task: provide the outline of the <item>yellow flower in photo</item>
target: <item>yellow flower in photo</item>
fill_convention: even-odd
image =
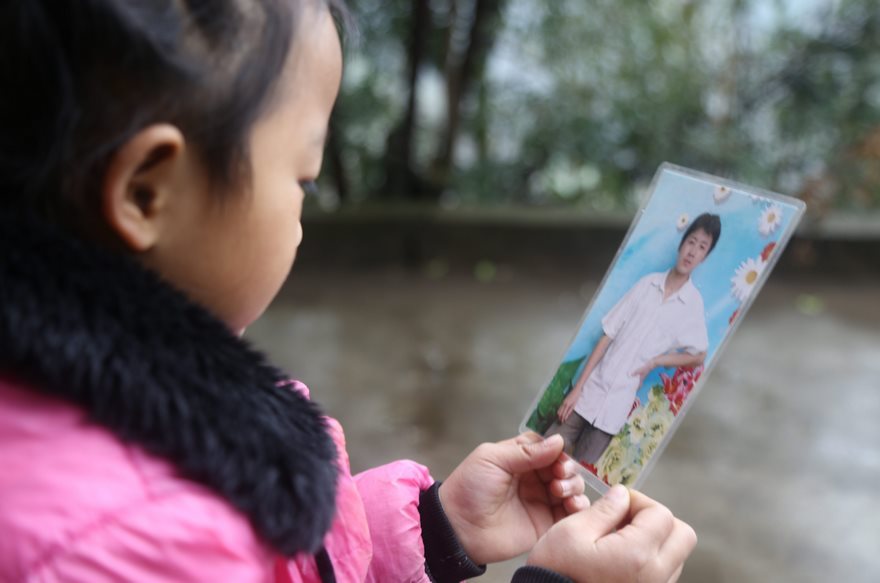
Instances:
[[[663,437],[654,435],[651,439],[645,440],[642,444],[640,449],[641,455],[639,462],[640,465],[644,466],[654,454],[658,448]]]
[[[756,283],[760,278],[766,265],[767,264],[759,259],[749,258],[738,267],[732,281],[732,294],[741,302],[747,301]]]
[[[657,399],[659,400],[652,400],[646,405],[645,410],[646,415],[649,417],[669,408],[668,401],[663,402],[665,401]]]
[[[677,230],[684,231],[690,223],[690,219],[688,213],[682,213],[677,220],[676,225]]]
[[[611,442],[600,458],[597,463],[598,475],[606,480],[608,484],[613,485],[619,483],[621,478],[621,474],[625,466],[631,463],[630,457],[631,457],[628,440],[622,439],[616,436]]]
[[[764,210],[759,219],[759,223],[758,230],[762,235],[767,236],[776,230],[781,223],[782,219],[782,210],[778,205],[774,204]]]
[[[631,463],[623,466],[617,476],[614,476],[618,479],[612,484],[621,484],[625,486],[629,486],[634,483],[642,469],[642,466]]]
[[[603,473],[602,478],[607,484],[612,486],[620,483],[622,467],[622,465],[618,464],[613,467],[609,473]]]
[[[717,204],[721,204],[729,198],[732,192],[732,190],[728,187],[723,185],[719,185],[715,187],[714,194],[714,199]]]
[[[654,387],[648,394],[648,402],[645,406],[644,409],[645,414],[650,417],[669,408],[669,403],[664,394],[662,388]]]
[[[630,441],[633,445],[637,445],[643,438],[647,429],[648,421],[648,415],[646,412],[646,407],[637,411],[631,418],[629,422],[629,429]]]
[[[666,410],[660,411],[650,417],[647,422],[646,434],[650,440],[662,440],[662,439],[671,426],[674,420],[674,416],[667,408]]]

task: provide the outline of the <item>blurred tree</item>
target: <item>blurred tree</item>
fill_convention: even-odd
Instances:
[[[332,148],[364,146],[356,129],[355,139],[351,141],[348,130],[359,123],[353,116],[385,106],[384,146],[380,154],[372,148],[364,162],[371,165],[378,161],[381,168],[381,179],[369,176],[366,191],[380,197],[436,200],[449,183],[464,104],[483,77],[486,64],[499,23],[504,0],[414,0],[382,3],[365,1],[353,5],[362,26],[362,56],[356,58],[355,70],[370,69],[348,77],[334,125],[342,128],[343,137],[331,142]],[[351,190],[351,173],[343,155],[330,150],[330,168],[340,193]],[[440,109],[444,119],[431,122],[430,129],[438,138],[425,140],[420,118],[437,115]],[[437,98],[425,84],[439,77],[443,88],[443,105],[437,105]],[[400,93],[393,95],[384,94],[392,87]],[[426,106],[421,102],[427,97],[433,101]]]
[[[777,71],[769,75],[747,100],[750,110],[772,109],[777,111],[779,152],[774,158],[777,182],[791,175],[790,185],[813,207],[814,213],[822,214],[832,206],[859,209],[880,207],[880,12],[876,3],[854,0],[844,0],[834,8],[827,9],[825,24],[817,34],[809,34],[789,26],[781,27],[774,40],[774,49],[787,55]]]
[[[445,186],[448,182],[461,120],[461,113],[465,96],[473,83],[482,79],[485,72],[486,61],[491,48],[503,0],[472,0],[466,8],[471,14],[461,17],[465,2],[461,0],[451,0],[450,6],[453,17],[448,28],[445,55],[446,106],[446,122],[441,131],[440,145],[433,163],[432,176],[437,183]],[[456,28],[466,28],[466,34],[456,34]],[[462,37],[467,40],[462,43]]]
[[[413,143],[417,105],[419,73],[424,63],[430,25],[430,15],[429,0],[413,0],[409,5],[408,31],[406,37],[406,84],[407,102],[401,119],[389,134],[387,144],[385,158],[385,179],[382,189],[383,194],[401,195],[417,198],[427,191],[428,187],[421,179],[414,167],[413,156]]]
[[[328,147],[328,166],[340,196],[358,200],[370,197],[493,203],[576,204],[603,211],[631,207],[660,162],[667,160],[803,196],[822,206],[869,208],[880,207],[880,183],[877,160],[880,138],[880,19],[875,0],[726,0],[708,3],[691,0],[554,0],[361,0],[353,5],[363,33],[361,47],[348,57],[343,93],[333,125],[337,130]]]

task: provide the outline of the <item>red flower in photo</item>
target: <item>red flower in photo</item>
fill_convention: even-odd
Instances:
[[[663,391],[669,402],[670,411],[675,415],[680,411],[687,397],[692,390],[694,385],[699,378],[703,370],[702,366],[697,367],[678,367],[672,377],[661,372],[661,379],[663,383]]]
[[[730,324],[731,326],[737,317],[739,312],[739,308],[732,313],[732,314],[729,319],[729,326]]]
[[[631,417],[634,411],[641,406],[641,400],[637,397],[636,397],[631,407],[631,409],[629,413],[627,418]]]
[[[761,260],[765,262],[767,261],[770,255],[776,246],[776,242],[769,242],[762,251],[760,255]]]

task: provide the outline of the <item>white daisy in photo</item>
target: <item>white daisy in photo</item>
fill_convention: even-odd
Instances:
[[[766,265],[767,264],[759,259],[749,258],[742,263],[737,269],[732,281],[732,294],[741,302],[745,302],[749,297],[756,283],[760,278]]]
[[[732,191],[729,187],[722,185],[717,185],[714,190],[714,199],[717,204],[721,204],[729,198],[732,192]]]
[[[762,235],[767,236],[776,230],[781,223],[782,217],[782,210],[778,205],[774,204],[766,208],[760,216],[758,230]]]
[[[684,231],[687,227],[689,225],[690,221],[689,217],[687,213],[682,213],[677,220],[676,227],[678,231]]]

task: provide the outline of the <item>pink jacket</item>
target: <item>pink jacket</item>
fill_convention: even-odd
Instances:
[[[314,558],[303,555],[288,560],[274,553],[257,537],[247,519],[213,491],[179,476],[171,464],[123,442],[107,430],[90,422],[82,409],[0,377],[0,582],[20,582],[188,581],[281,582],[319,581]],[[351,477],[343,433],[337,421],[330,420],[331,433],[340,453],[336,516],[324,542],[339,581],[427,582],[417,504],[419,492],[433,483],[425,467],[406,461],[396,462]]]
[[[8,217],[0,212],[0,412],[0,582],[218,581],[236,583],[317,581],[332,568],[337,581],[427,582],[418,506],[420,493],[433,483],[426,469],[411,462],[398,462],[351,477],[340,425],[323,417],[299,383],[284,387],[285,375],[218,320],[131,258],[107,252],[29,215]]]

